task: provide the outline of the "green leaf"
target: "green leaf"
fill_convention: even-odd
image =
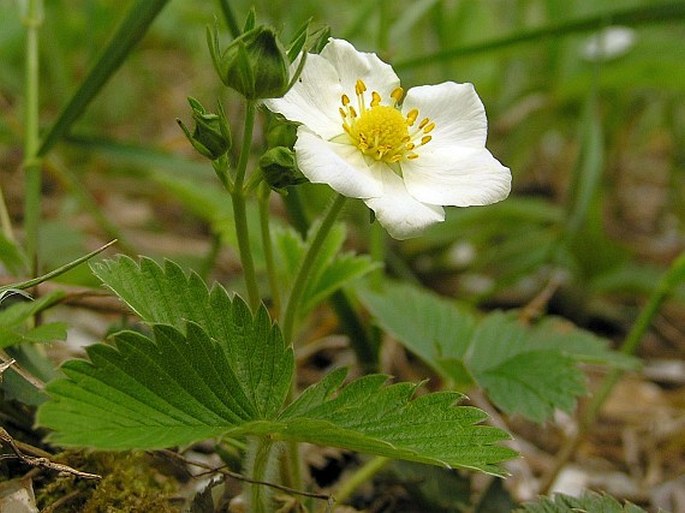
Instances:
[[[545,497],[541,498],[537,501],[524,504],[522,508],[517,509],[515,513],[577,513],[581,512],[604,513],[646,513],[646,510],[627,502],[623,506],[613,497],[606,495],[601,495],[593,493],[589,493],[579,498],[569,496],[561,494],[557,494],[552,498]]]
[[[187,276],[174,264],[167,262],[163,268],[145,258],[138,264],[126,257],[93,266],[98,276],[152,326],[152,337],[128,331],[115,334],[112,345],[96,344],[87,349],[89,361],[73,360],[63,364],[64,378],[51,382],[46,389],[51,399],[38,410],[37,423],[54,431],[49,437],[61,445],[83,445],[106,449],[157,448],[186,444],[209,437],[250,435],[327,445],[425,463],[477,469],[500,474],[500,463],[516,454],[498,443],[509,436],[499,429],[480,425],[487,415],[477,408],[454,406],[463,396],[450,392],[416,396],[417,385],[405,383],[386,385],[387,376],[371,375],[342,386],[346,371],[339,369],[305,391],[287,407],[284,403],[291,384],[294,357],[291,349],[285,347],[279,331],[271,322],[263,307],[253,318],[243,300],[229,297],[223,289],[215,285],[210,291],[195,274]]]
[[[246,304],[238,297],[230,299],[226,291],[217,284],[210,291],[200,277],[193,273],[188,276],[174,262],[166,261],[163,268],[150,259],[143,258],[139,264],[127,257],[121,257],[114,261],[97,263],[92,266],[96,275],[110,288],[137,314],[146,322],[169,324],[179,330],[184,330],[188,322],[197,323],[212,339],[223,342],[230,366],[245,394],[253,401],[258,413],[267,416],[280,406],[289,388],[289,377],[292,373],[294,363],[291,349],[285,347],[280,335],[276,333],[265,310],[260,308],[253,322]],[[280,385],[278,393],[271,389],[272,381],[279,376],[288,376]]]
[[[64,293],[59,291],[55,291],[36,300],[22,301],[9,306],[0,310],[0,328],[13,328],[17,327],[33,316],[43,311],[57,303],[64,297]]]
[[[409,383],[385,384],[389,377],[382,375],[367,375],[339,388],[345,376],[345,369],[338,369],[308,389],[282,413],[278,420],[285,425],[289,437],[322,445],[335,446],[394,458],[453,467],[466,467],[497,474],[501,472],[498,463],[514,456],[515,452],[495,444],[509,437],[506,433],[494,427],[479,425],[487,416],[484,412],[474,407],[454,406],[463,396],[453,392],[441,392],[415,396],[417,386]]]
[[[25,342],[35,342],[39,343],[48,342],[52,342],[56,340],[65,340],[67,333],[67,324],[62,322],[56,322],[41,325],[35,328],[24,331],[20,329],[8,329],[0,326],[0,348],[4,348],[12,345],[16,345]]]
[[[302,299],[302,312],[309,311],[332,294],[354,280],[361,277],[378,268],[379,264],[366,255],[359,256],[349,252],[341,252],[346,236],[345,227],[341,224],[335,224],[329,233],[311,269],[310,277]],[[307,244],[293,228],[283,228],[274,231],[276,240],[275,247],[281,273],[281,281],[290,287],[293,278],[296,274],[303,259]],[[316,232],[316,224],[309,231],[308,237]]]
[[[453,303],[428,292],[409,285],[398,284],[388,288],[384,294],[377,294],[365,289],[359,290],[361,298],[384,330],[400,341],[410,350],[432,366],[443,378],[453,379],[462,384],[462,379],[456,379],[454,372],[455,362],[463,361],[475,328],[476,322],[474,316],[455,307]],[[473,382],[467,378],[466,383]]]
[[[91,362],[75,360],[67,362],[62,369],[67,378],[51,382],[46,389],[52,399],[39,410],[38,421],[41,425],[55,430],[51,437],[55,442],[65,445],[88,445],[101,448],[159,448],[188,443],[223,434],[249,420],[261,418],[262,400],[254,401],[256,390],[239,381],[230,365],[231,355],[227,346],[210,339],[199,326],[189,323],[186,336],[171,326],[157,325],[153,326],[154,340],[133,332],[122,332],[114,336],[115,348],[99,343],[86,349]],[[286,396],[274,390],[283,384],[269,379],[269,387],[261,387],[264,392],[274,391],[281,403]]]
[[[428,364],[435,372],[455,385],[476,384],[485,389],[493,403],[508,413],[517,413],[540,423],[550,416],[556,408],[568,411],[574,407],[576,398],[586,392],[584,376],[578,366],[580,362],[607,364],[624,368],[634,367],[635,360],[609,350],[605,341],[560,319],[548,317],[533,326],[525,326],[510,314],[494,312],[477,321],[474,315],[452,302],[421,289],[407,285],[388,285],[384,293],[374,293],[363,289],[359,291],[361,298],[382,328]]]

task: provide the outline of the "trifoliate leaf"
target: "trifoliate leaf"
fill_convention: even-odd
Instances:
[[[360,289],[361,298],[383,329],[420,357],[440,375],[456,385],[477,384],[485,389],[493,403],[508,413],[518,413],[537,422],[544,421],[557,408],[567,411],[573,409],[577,397],[585,392],[584,377],[577,364],[581,362],[608,364],[625,368],[634,365],[634,360],[609,350],[605,341],[560,319],[548,318],[533,326],[525,326],[513,315],[495,312],[479,320],[470,312],[448,300],[412,286],[389,284],[382,294]]]
[[[71,360],[62,367],[66,377],[50,383],[46,390],[52,399],[39,409],[37,423],[53,430],[51,440],[63,445],[82,445],[105,449],[156,448],[187,444],[209,437],[250,435],[333,446],[424,463],[477,469],[501,474],[500,463],[516,454],[498,443],[509,436],[497,428],[481,425],[486,413],[473,407],[455,406],[462,396],[452,392],[417,395],[417,385],[403,383],[388,385],[386,376],[366,376],[343,386],[345,370],[337,370],[306,390],[290,405],[284,405],[292,380],[293,354],[283,343],[281,335],[262,308],[253,317],[240,298],[229,299],[225,291],[216,285],[210,292],[196,275],[186,276],[175,264],[167,263],[164,268],[147,259],[139,265],[127,258],[95,266],[98,276],[151,324],[152,337],[128,331],[113,335],[113,345],[95,344],[87,349],[89,360]]]

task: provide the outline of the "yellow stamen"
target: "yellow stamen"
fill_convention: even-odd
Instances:
[[[435,127],[436,126],[434,122],[430,122],[430,123],[426,125],[423,129],[423,132],[427,134],[431,132]]]
[[[412,109],[408,112],[406,117],[408,126],[413,126],[419,114],[418,109],[413,108],[415,109]]]
[[[382,96],[376,91],[371,91],[371,100],[369,104],[364,94],[367,90],[367,85],[359,78],[354,85],[357,98],[357,110],[352,106],[348,95],[342,93],[339,113],[342,119],[342,127],[352,143],[367,157],[390,164],[396,164],[404,160],[411,160],[419,158],[419,154],[414,151],[417,147],[425,145],[433,139],[429,134],[437,126],[428,118],[423,118],[417,128],[411,130],[419,116],[419,109],[413,108],[403,115],[398,106],[404,97],[404,90],[400,86],[391,91],[389,100],[384,106]]]

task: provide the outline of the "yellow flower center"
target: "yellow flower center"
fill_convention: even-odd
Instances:
[[[351,104],[349,97],[343,93],[341,100],[342,106],[339,111],[343,121],[342,126],[352,143],[365,155],[375,160],[393,164],[406,159],[414,159],[420,156],[414,151],[417,147],[427,144],[433,138],[429,134],[436,126],[426,117],[414,128],[419,113],[417,109],[412,109],[404,116],[396,105],[403,99],[404,91],[399,87],[392,91],[390,105],[381,105],[382,99],[379,93],[374,90],[371,94],[371,100],[367,108],[365,93],[367,88],[362,80],[357,80],[355,88],[359,113]]]

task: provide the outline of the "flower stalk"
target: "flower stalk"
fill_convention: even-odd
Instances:
[[[271,295],[273,318],[279,318],[281,309],[281,296],[279,283],[274,260],[270,226],[269,205],[269,200],[271,192],[269,187],[266,183],[262,183],[258,195],[258,201],[260,225],[263,249],[264,249],[266,267]]]
[[[256,110],[255,101],[248,100],[246,103],[243,136],[240,154],[232,189],[230,192],[232,200],[235,224],[241,262],[248,295],[248,302],[252,310],[256,310],[260,300],[253,257],[251,250],[247,220],[244,184],[247,166],[252,140]]]
[[[261,483],[273,483],[277,481],[278,463],[282,444],[277,443],[270,439],[262,437],[251,437],[248,441],[246,464],[246,473],[252,483],[246,485],[246,495],[250,511],[254,513],[270,513],[274,510],[272,502],[273,498],[273,489]]]
[[[338,194],[329,206],[315,235],[307,249],[304,257],[293,284],[284,312],[284,316],[282,326],[284,339],[287,343],[292,344],[294,324],[301,299],[305,289],[311,268],[315,261],[317,255],[333,225],[345,203],[346,197]]]

